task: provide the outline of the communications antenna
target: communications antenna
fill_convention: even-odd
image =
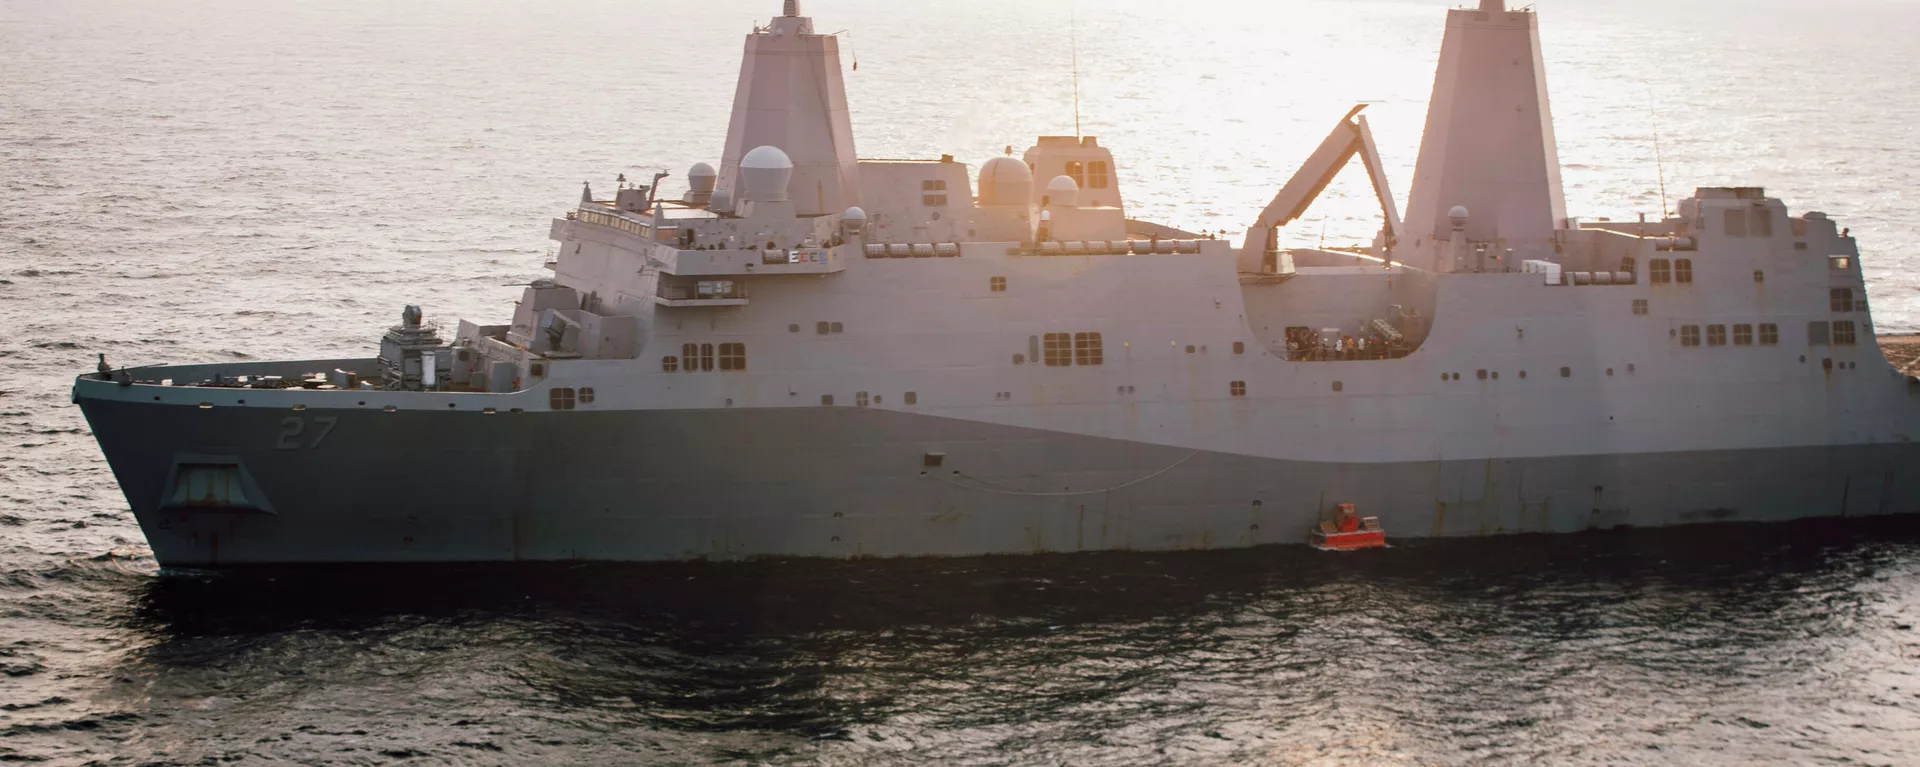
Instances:
[[[1077,60],[1077,14],[1070,8],[1070,42],[1073,96],[1073,106],[1076,140],[1081,139]]]
[[[1657,179],[1662,208],[1662,220],[1666,219],[1668,215],[1668,200],[1664,182],[1664,166],[1658,130],[1658,115],[1653,96],[1653,90],[1650,83],[1648,87],[1649,97],[1649,111],[1653,120],[1652,137],[1655,154]]]

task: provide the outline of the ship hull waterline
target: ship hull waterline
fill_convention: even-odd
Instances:
[[[1280,460],[858,407],[476,413],[356,408],[212,408],[81,397],[80,403],[159,563],[165,566],[362,562],[649,561],[988,555],[1120,550],[1167,551],[1305,543],[1308,531],[1338,503],[1355,503],[1398,539],[1895,514],[1920,510],[1920,447],[1907,443],[1360,464]],[[182,465],[234,466],[248,509],[181,506]]]

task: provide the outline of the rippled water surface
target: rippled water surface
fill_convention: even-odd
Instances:
[[[1412,543],[1362,556],[1322,557],[1300,549],[935,561],[621,567],[377,568],[228,573],[158,572],[66,388],[100,351],[121,364],[364,355],[403,303],[422,303],[432,317],[498,321],[545,256],[547,220],[577,199],[578,185],[718,160],[743,33],[778,2],[175,2],[0,0],[0,761],[55,763],[949,763],[1172,764],[1215,763],[1920,764],[1920,525],[1834,523]],[[1350,103],[1365,100],[1397,191],[1408,186],[1446,3],[1411,0],[1228,3],[813,0],[804,4],[823,30],[847,29],[848,90],[862,156],[984,158],[1072,128],[1068,17],[1077,16],[1084,128],[1115,150],[1132,215],[1195,228],[1240,230]],[[1797,210],[1827,210],[1859,237],[1880,330],[1920,330],[1916,181],[1920,7],[1900,1],[1542,1],[1542,34],[1571,214],[1628,217],[1703,184],[1763,184]],[[1350,172],[1289,236],[1338,243],[1365,240],[1376,227],[1363,177]]]

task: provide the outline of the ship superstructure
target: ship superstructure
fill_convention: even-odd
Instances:
[[[1345,116],[1236,243],[1127,218],[1115,157],[1093,137],[1042,137],[1023,153],[985,160],[857,160],[836,45],[788,0],[782,15],[749,34],[720,166],[692,165],[680,200],[627,183],[552,221],[552,276],[529,285],[507,324],[460,321],[446,340],[410,306],[374,358],[150,367],[79,378],[74,391],[161,563],[905,556],[1295,544],[1340,504],[1357,504],[1400,538],[1909,512],[1919,507],[1920,382],[1893,369],[1877,350],[1854,240],[1822,213],[1793,214],[1757,187],[1702,188],[1658,222],[1578,222],[1564,211],[1535,14],[1493,1],[1450,12],[1406,218],[1401,220],[1359,108]],[[1371,249],[1281,250],[1278,235],[1356,155],[1376,183],[1383,225]]]

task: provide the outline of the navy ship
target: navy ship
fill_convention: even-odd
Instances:
[[[1903,513],[1920,508],[1920,381],[1890,366],[1877,345],[1855,240],[1825,214],[1792,211],[1757,187],[1702,187],[1657,221],[1581,221],[1566,214],[1535,14],[1492,0],[1450,11],[1405,217],[1387,186],[1364,114],[1350,111],[1234,242],[1128,217],[1115,156],[1093,136],[1048,136],[972,168],[951,157],[912,161],[858,159],[835,35],[821,34],[793,2],[748,35],[720,164],[692,164],[677,200],[653,184],[622,184],[551,221],[552,273],[526,287],[510,319],[435,324],[407,306],[369,358],[109,368],[77,378],[72,389],[158,561],[166,566],[369,561],[647,560],[954,555],[1211,548],[1296,543],[1355,507],[1396,537],[1457,536]],[[1280,233],[1355,156],[1375,182],[1382,226],[1369,248],[1281,249]]]

